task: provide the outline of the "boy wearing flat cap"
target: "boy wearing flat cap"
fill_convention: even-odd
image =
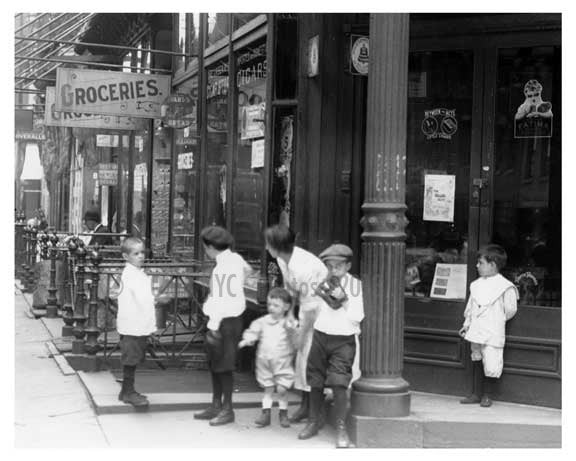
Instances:
[[[328,275],[316,290],[317,294],[324,299],[315,322],[312,344],[307,364],[307,381],[311,387],[310,398],[310,414],[307,426],[299,435],[299,439],[307,439],[317,434],[320,428],[319,421],[320,411],[324,400],[323,391],[324,387],[332,388],[337,431],[336,448],[347,448],[350,444],[345,425],[346,416],[348,409],[348,388],[353,376],[352,370],[356,354],[356,339],[360,331],[360,323],[364,317],[364,313],[361,282],[350,274],[352,251],[348,246],[341,244],[333,244],[320,254],[320,259],[327,265]]]

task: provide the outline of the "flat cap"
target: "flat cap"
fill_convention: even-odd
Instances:
[[[346,245],[342,244],[333,244],[327,248],[319,255],[320,259],[324,261],[332,259],[333,260],[348,260],[352,258],[353,254],[352,249]]]
[[[99,222],[101,219],[99,211],[95,209],[90,209],[85,212],[84,216],[84,220],[88,221],[90,220]]]

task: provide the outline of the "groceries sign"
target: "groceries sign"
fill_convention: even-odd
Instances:
[[[104,71],[59,68],[57,71],[55,111],[118,116],[128,116],[146,118],[161,118],[161,106],[163,102],[170,93],[170,76]]]
[[[56,111],[56,94],[55,87],[46,87],[45,122],[47,126],[77,127],[84,128],[112,129],[117,130],[140,130],[146,128],[146,120],[141,118],[127,117],[70,112],[60,112]]]

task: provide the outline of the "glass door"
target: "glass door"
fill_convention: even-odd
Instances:
[[[458,394],[467,391],[469,361],[465,346],[457,333],[461,325],[469,281],[474,264],[473,246],[478,242],[478,209],[474,191],[470,186],[474,178],[479,176],[481,146],[482,102],[481,52],[468,50],[417,51],[410,53],[409,62],[406,181],[407,228],[405,282],[405,376],[415,390]]]

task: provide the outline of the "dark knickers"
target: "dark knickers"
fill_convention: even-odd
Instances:
[[[121,362],[123,366],[135,366],[145,361],[145,354],[147,346],[148,336],[140,336],[122,335],[120,340],[121,358]]]
[[[317,388],[338,386],[348,387],[352,376],[352,366],[356,352],[355,335],[329,335],[314,329],[312,344],[307,364],[307,379],[308,383],[312,388],[317,387]]]
[[[218,340],[214,341],[206,341],[205,346],[208,359],[209,367],[212,372],[218,373],[230,371],[235,371],[236,367],[236,361],[238,349],[238,344],[241,338],[242,332],[242,320],[240,316],[237,317],[227,317],[222,319],[218,332],[220,334]]]

